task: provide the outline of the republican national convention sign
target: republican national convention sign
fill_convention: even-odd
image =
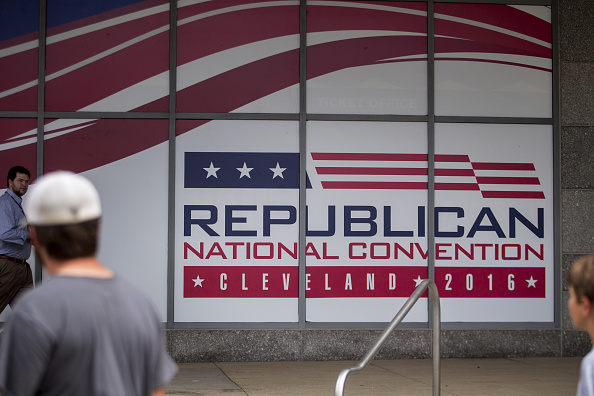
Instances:
[[[178,217],[183,234],[177,245],[180,285],[176,320],[191,320],[193,314],[207,321],[235,321],[244,314],[247,321],[296,321],[299,287],[305,287],[307,320],[313,322],[389,321],[398,307],[408,298],[422,279],[428,278],[428,156],[426,152],[425,124],[401,123],[312,122],[308,125],[306,239],[306,285],[298,285],[299,154],[276,138],[280,150],[262,151],[260,147],[275,146],[274,128],[280,128],[289,143],[296,144],[296,137],[287,132],[296,125],[277,123],[266,130],[263,123],[254,122],[249,143],[228,152],[217,149],[237,137],[236,123],[219,122],[203,133],[202,151],[185,151],[177,161],[183,171],[178,198]],[[503,126],[447,124],[436,129],[435,182],[435,279],[442,299],[443,321],[462,322],[496,321],[519,322],[553,321],[552,178],[552,156],[542,156],[542,150],[553,152],[550,126]],[[426,304],[420,304],[410,314],[409,322],[427,320]],[[217,135],[220,143],[209,141]]]
[[[435,124],[434,205],[429,206],[428,124],[421,122],[372,122],[308,121],[305,126],[306,147],[299,147],[299,123],[287,121],[186,121],[178,121],[176,169],[175,322],[297,322],[303,313],[307,322],[388,322],[423,278],[435,278],[442,298],[442,319],[447,322],[552,322],[554,318],[553,199],[552,127],[544,125]],[[307,4],[307,112],[320,113],[427,115],[427,5],[421,2],[346,2],[312,1]],[[443,3],[435,5],[435,115],[551,117],[552,101],[550,8],[541,7]],[[286,23],[273,26],[283,33],[278,39],[234,46],[224,53],[208,55],[188,63],[178,76],[187,86],[178,100],[185,112],[198,102],[212,111],[229,111],[219,94],[231,85],[199,94],[219,80],[201,77],[216,58],[237,60],[233,75],[222,62],[219,78],[229,77],[238,82],[230,96],[239,103],[231,112],[294,112],[297,107],[297,74],[292,61],[298,43],[287,29],[297,26]],[[260,56],[270,71],[263,80],[240,62]],[[405,319],[413,323],[428,320],[426,300],[421,300]],[[305,213],[300,213],[299,192],[305,190]],[[300,290],[305,294],[304,313],[298,311]],[[300,177],[298,170],[304,157],[307,174]],[[429,209],[435,220],[435,228],[428,230]],[[305,278],[299,283],[299,266],[305,263]],[[429,267],[430,248],[435,252],[434,268]],[[305,246],[298,246],[300,230],[305,233]],[[434,246],[428,246],[429,232],[433,232]],[[195,19],[192,24],[206,23],[207,19]],[[263,88],[259,96],[250,89]]]

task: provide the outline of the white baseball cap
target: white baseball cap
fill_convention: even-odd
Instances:
[[[102,213],[99,195],[93,184],[83,176],[66,171],[55,171],[47,174],[38,179],[24,203],[28,223],[33,225],[48,226],[76,224],[100,218]]]

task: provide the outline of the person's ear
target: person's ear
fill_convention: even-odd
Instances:
[[[584,317],[587,317],[591,315],[593,311],[592,312],[593,308],[592,301],[588,298],[586,296],[582,296],[580,299],[580,308]]]
[[[39,241],[35,226],[33,226],[29,225],[28,228],[29,239],[31,239],[33,245],[34,245],[37,249],[39,245]]]
[[[30,238],[33,245],[36,249],[36,253],[38,254],[42,264],[45,265],[47,264],[47,256],[46,252],[44,248],[40,243],[39,238],[36,227],[31,225],[28,226],[29,238]]]

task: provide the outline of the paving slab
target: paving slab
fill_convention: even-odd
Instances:
[[[166,386],[166,394],[171,395],[185,395],[189,394],[204,395],[210,395],[229,394],[233,391],[237,391],[238,394],[245,394],[242,389],[229,379],[225,373],[213,363],[188,363],[184,364],[178,364],[178,373],[172,382]]]
[[[166,386],[166,394],[171,396],[194,395],[209,396],[232,395],[265,396],[278,395],[303,395],[312,396],[333,395],[336,381],[341,370],[356,365],[356,361],[321,361],[307,362],[285,361],[281,362],[241,362],[187,363],[179,364],[179,372],[172,382]],[[441,359],[441,395],[472,396],[532,395],[537,396],[575,396],[581,358],[519,358],[515,359]],[[412,359],[408,360],[374,360],[362,373],[349,375],[345,388],[345,395],[368,395],[372,396],[395,395],[409,396],[432,395],[432,359]]]

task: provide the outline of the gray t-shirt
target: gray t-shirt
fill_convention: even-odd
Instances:
[[[577,396],[594,396],[594,348],[585,356],[581,363],[580,370],[580,377],[578,385],[578,389]]]
[[[107,279],[56,276],[41,287],[22,298],[6,324],[0,347],[0,391],[4,395],[24,396],[31,395],[145,396],[168,382],[178,369],[165,351],[161,324],[151,302],[129,284],[118,277]]]

